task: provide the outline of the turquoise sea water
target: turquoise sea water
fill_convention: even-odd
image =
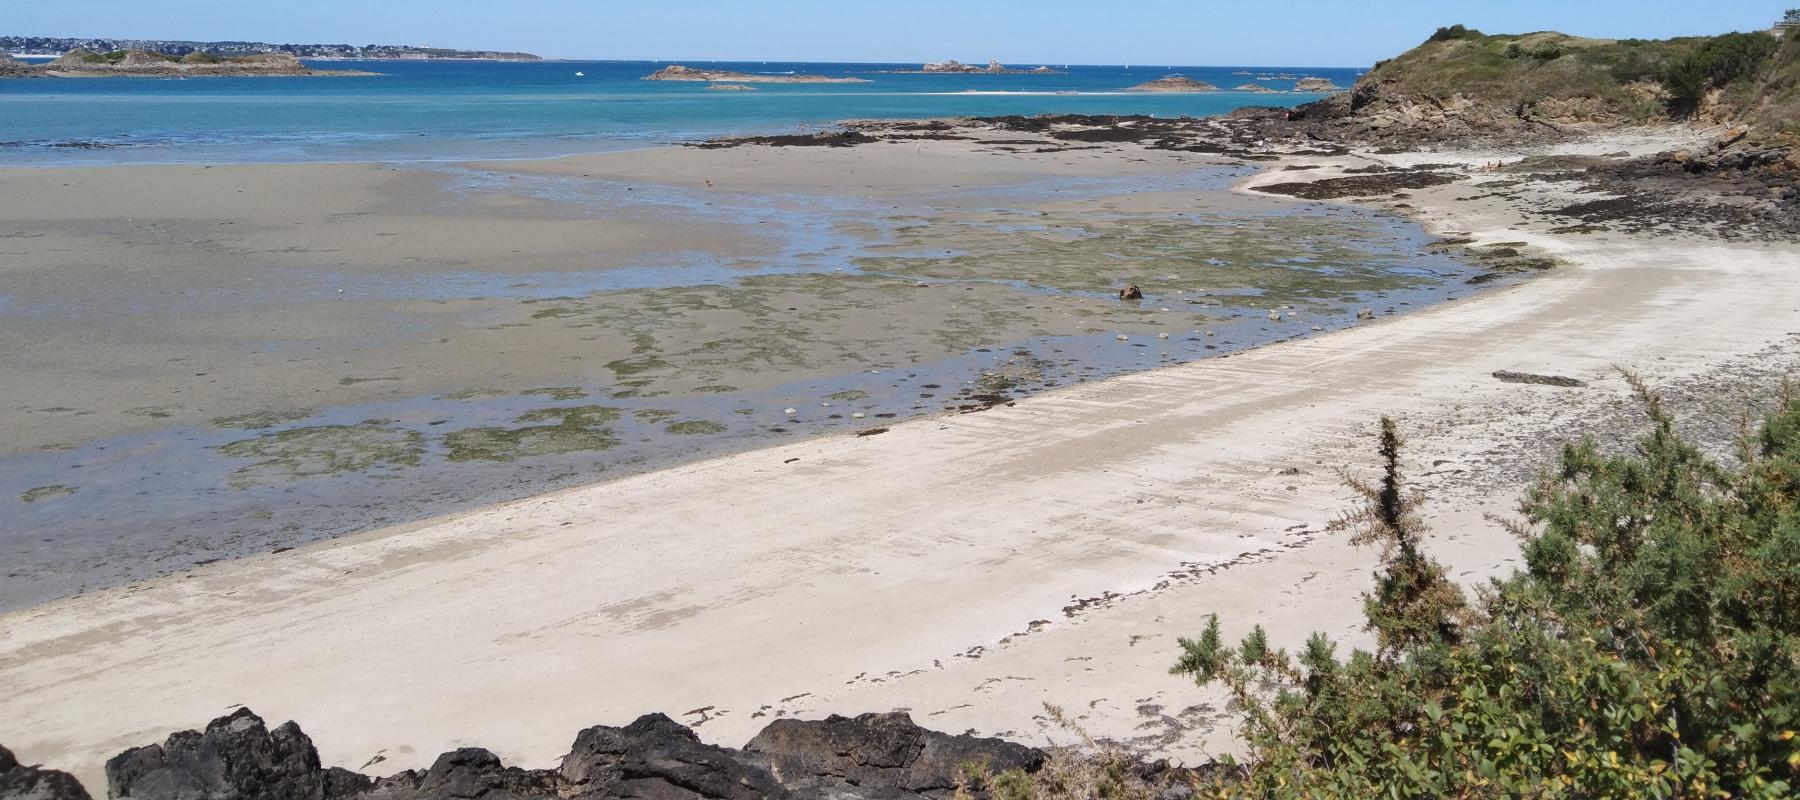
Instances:
[[[1212,116],[1246,105],[1291,106],[1318,98],[1309,94],[1264,94],[1232,89],[1248,83],[1285,91],[1297,77],[1318,76],[1347,87],[1359,70],[1281,67],[1069,66],[1063,75],[895,75],[880,70],[917,68],[917,64],[683,63],[752,73],[796,73],[862,77],[870,84],[761,84],[755,92],[710,91],[704,84],[639,80],[665,64],[646,62],[314,62],[313,67],[378,71],[378,78],[33,79],[0,81],[0,165],[67,165],[176,162],[431,160],[546,157],[735,133],[786,132],[846,119],[1057,113]],[[1170,95],[1122,93],[1123,88],[1177,73],[1225,88],[1218,93]]]

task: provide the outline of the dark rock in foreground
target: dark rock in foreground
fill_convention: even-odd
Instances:
[[[441,800],[757,800],[761,798],[856,800],[919,800],[952,796],[966,767],[1034,772],[1045,765],[1045,753],[1016,743],[931,731],[915,725],[905,713],[868,714],[852,719],[834,716],[822,721],[780,720],[767,727],[741,751],[703,743],[690,729],[660,714],[646,715],[624,728],[598,726],[581,731],[557,769],[531,770],[506,766],[492,751],[467,747],[440,755],[430,767],[378,779],[337,767],[323,768],[312,740],[292,721],[271,730],[248,708],[210,722],[203,731],[176,732],[161,743],[127,750],[106,763],[110,796],[138,800]],[[66,773],[19,765],[11,753],[0,747],[0,800],[92,800],[77,780]]]
[[[11,752],[0,746],[0,800],[91,800],[90,795],[75,778],[67,773],[20,764]]]
[[[1044,765],[1045,755],[1041,751],[998,739],[948,735],[916,726],[906,713],[865,714],[852,719],[836,716],[815,722],[787,719],[774,721],[745,746],[747,752],[768,757],[773,772],[785,785],[829,789],[836,797],[856,788],[898,791],[897,797],[947,795],[953,792],[966,765],[981,766],[995,773],[1017,770],[1033,773]]]

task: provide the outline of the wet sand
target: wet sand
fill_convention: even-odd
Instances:
[[[1230,355],[1052,389],[978,413],[925,416],[870,436],[819,436],[273,554],[207,565],[187,573],[47,604],[0,617],[0,738],[22,756],[95,778],[103,758],[247,703],[269,719],[298,719],[317,740],[326,763],[388,771],[420,766],[448,747],[479,744],[528,767],[549,764],[579,727],[663,710],[717,742],[738,745],[771,717],[904,709],[934,728],[1067,741],[1042,715],[1042,702],[1061,704],[1095,734],[1189,761],[1232,747],[1223,698],[1167,675],[1176,636],[1197,633],[1207,612],[1221,613],[1230,637],[1261,621],[1280,645],[1296,647],[1313,629],[1353,637],[1373,557],[1325,530],[1348,501],[1335,470],[1369,468],[1375,419],[1393,413],[1410,435],[1413,473],[1432,496],[1433,549],[1469,582],[1512,566],[1514,542],[1482,514],[1506,511],[1531,464],[1559,439],[1601,429],[1630,410],[1614,365],[1634,365],[1659,384],[1715,387],[1762,380],[1800,364],[1793,333],[1800,318],[1800,247],[1551,232],[1512,206],[1567,198],[1494,199],[1455,185],[1415,190],[1405,204],[1437,233],[1539,248],[1565,265],[1534,279],[1412,313]],[[1590,382],[1581,390],[1498,382],[1494,370],[1566,375]],[[1370,158],[1307,159],[1324,178]],[[1484,164],[1494,153],[1432,153],[1431,160]],[[1668,143],[1597,141],[1600,152]],[[1295,177],[1265,172],[1239,188]]]
[[[1479,271],[1400,217],[1236,194],[1228,186],[1253,170],[1199,156],[1114,149],[1023,154],[973,141],[892,142],[846,150],[674,148],[543,161],[448,165],[215,166],[0,171],[0,247],[5,253],[0,369],[13,378],[0,386],[0,548],[7,560],[0,610],[312,542],[780,442],[870,429],[951,409],[980,408],[1053,388],[1353,325],[1360,307],[1394,314],[1473,291],[1462,282]],[[1120,303],[1115,291],[1129,282],[1145,287],[1146,300]]]

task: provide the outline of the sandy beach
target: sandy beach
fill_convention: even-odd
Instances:
[[[233,560],[5,613],[0,626],[0,740],[26,760],[55,764],[97,787],[105,758],[246,704],[270,720],[300,720],[328,763],[381,774],[423,765],[453,746],[482,745],[523,766],[548,765],[580,727],[663,710],[711,741],[737,746],[770,718],[906,709],[924,726],[1043,742],[1073,739],[1047,722],[1042,703],[1061,705],[1094,734],[1190,763],[1233,747],[1223,698],[1168,675],[1176,643],[1216,611],[1240,629],[1259,622],[1289,648],[1315,630],[1354,636],[1373,557],[1326,530],[1349,501],[1337,470],[1367,470],[1377,417],[1395,415],[1410,440],[1411,471],[1428,494],[1433,550],[1470,583],[1513,566],[1513,540],[1483,514],[1506,514],[1529,472],[1564,438],[1632,431],[1630,392],[1614,367],[1633,367],[1677,398],[1695,386],[1714,390],[1695,423],[1736,420],[1718,401],[1768,385],[1800,362],[1800,247],[1609,232],[1561,233],[1521,210],[1558,198],[1482,193],[1479,176],[1384,203],[1442,235],[1526,246],[1562,264],[1530,280],[1368,323],[1310,332],[1311,318],[1290,323],[1304,338],[1048,390],[973,414],[940,413],[739,452],[429,520]],[[409,183],[444,176],[356,166],[218,168],[163,168],[191,191],[156,201],[120,196],[108,219],[134,214],[127,239],[88,235],[95,195],[62,192],[90,179],[116,188],[107,170],[0,171],[0,219],[32,214],[65,223],[0,246],[118,264],[103,280],[129,287],[134,265],[157,247],[219,236],[181,222],[242,189],[248,228],[218,246],[220,264],[194,266],[197,289],[238,253],[342,246],[372,250],[410,218],[390,211]],[[1193,157],[1123,145],[1043,156],[977,151],[960,142],[924,142],[818,152],[797,149],[669,150],[506,165],[511,174],[586,175],[693,187],[855,185],[882,201],[1045,176],[1160,175]],[[496,361],[513,382],[563,386],[570,368],[563,338],[506,327],[464,346],[383,352],[378,360],[415,365],[395,376],[363,374],[365,349],[320,365],[274,357],[258,363],[270,396],[145,397],[124,369],[92,369],[74,387],[44,379],[24,383],[96,397],[118,435],[133,431],[125,407],[164,407],[190,421],[265,411],[296,387],[361,376],[397,379],[341,385],[344,403],[439,391],[491,379]],[[452,238],[433,227],[434,256],[537,274],[548,261],[682,245],[744,258],[768,256],[767,244],[727,226],[663,227],[558,218],[549,202],[498,193]],[[1254,189],[1380,162],[1478,165],[1524,153],[1439,152],[1285,159],[1231,187],[1245,210],[1292,204]],[[0,439],[22,451],[74,437],[57,415],[12,415]],[[1177,210],[1191,190],[1074,199],[1115,213]],[[308,227],[273,223],[322,197],[316,216],[340,214],[346,198],[385,212]],[[1676,136],[1624,134],[1583,142],[1581,152],[1656,152]],[[110,344],[74,335],[44,362],[98,357]],[[1581,389],[1500,382],[1497,370],[1576,377]],[[25,296],[67,261],[8,274]],[[130,358],[173,358],[178,345],[151,337]],[[510,259],[514,240],[548,241],[551,254]],[[236,353],[232,337],[195,337],[220,359]],[[156,204],[186,211],[142,219],[134,209]],[[295,319],[330,326],[328,303]],[[369,268],[404,273],[414,252]],[[9,407],[61,402],[8,394]],[[1128,335],[1155,336],[1162,322],[1141,322]],[[1048,313],[1018,326],[1025,333],[1053,324]],[[227,317],[261,325],[252,308]]]

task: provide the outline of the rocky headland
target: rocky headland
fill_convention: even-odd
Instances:
[[[867,79],[851,77],[838,77],[815,75],[773,75],[693,68],[682,65],[670,65],[641,79],[651,81],[713,82],[742,84],[747,83],[780,83],[835,84],[868,83]]]
[[[180,57],[144,50],[128,50],[103,53],[75,49],[46,64],[33,65],[8,59],[10,63],[0,62],[0,77],[252,77],[256,76],[311,77],[371,76],[377,73],[359,71],[317,70],[306,66],[294,55],[283,53],[222,57],[195,52]]]
[[[1780,38],[1760,33],[1625,43],[1549,33],[1490,35],[1457,26],[1441,29],[1420,46],[1376,65],[1349,89],[1294,108],[1242,108],[1223,117],[1199,119],[1079,115],[1015,116],[924,122],[854,122],[831,134],[814,137],[752,137],[707,143],[713,147],[751,144],[850,146],[890,140],[992,136],[993,131],[1043,136],[1035,152],[1133,141],[1160,150],[1206,153],[1259,163],[1287,157],[1340,155],[1356,148],[1383,155],[1485,147],[1512,151],[1581,141],[1590,136],[1634,129],[1718,129],[1705,145],[1638,157],[1534,157],[1482,166],[1510,174],[1519,185],[1568,183],[1602,197],[1553,209],[1569,226],[1613,226],[1630,230],[1685,230],[1733,238],[1778,238],[1800,234],[1800,92],[1800,35]],[[1444,180],[1440,170],[1371,168],[1369,172],[1268,190],[1311,198],[1381,196]],[[1145,91],[1197,91],[1186,78],[1171,76],[1136,88]],[[1296,91],[1321,90],[1330,83],[1321,78],[1297,78]],[[1457,180],[1476,176],[1464,169]]]
[[[1208,83],[1177,75],[1171,75],[1133,86],[1125,90],[1132,92],[1161,93],[1188,93],[1211,92],[1219,91],[1218,87]]]
[[[16,59],[4,52],[0,52],[0,76],[12,76],[30,73],[31,65]]]

